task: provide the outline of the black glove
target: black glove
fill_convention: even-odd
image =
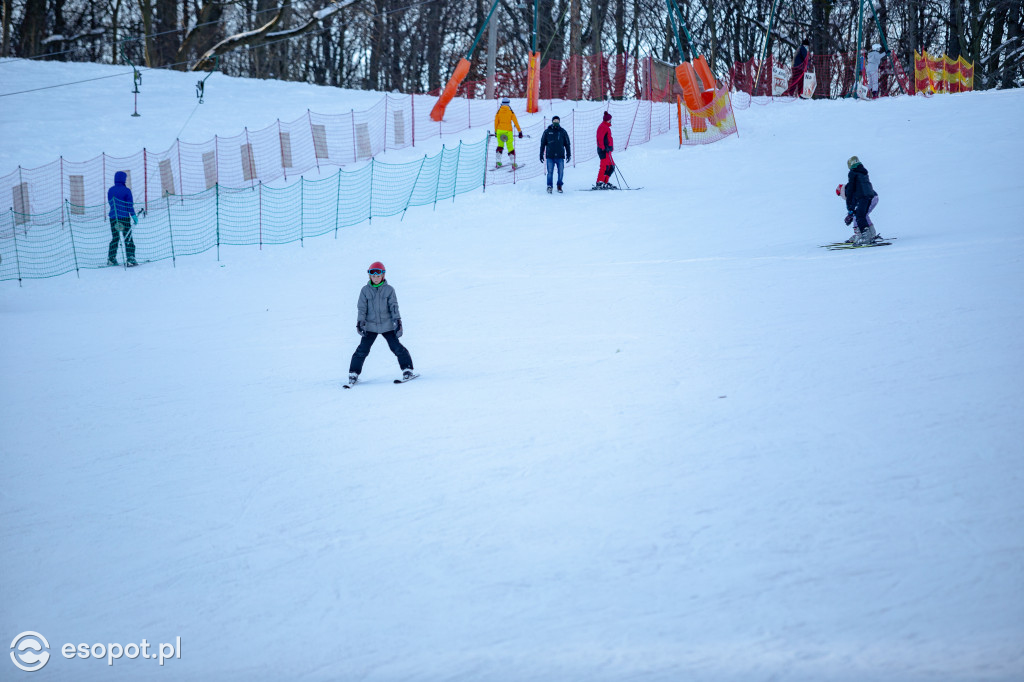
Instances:
[[[844,219],[844,223],[848,226],[851,225],[854,219],[854,214],[853,212],[849,212]]]
[[[521,140],[523,137],[523,132],[520,130],[518,134],[518,136]]]
[[[544,162],[544,157],[542,153],[539,158],[540,162]]]
[[[610,152],[609,153],[613,151],[613,147],[614,146],[610,145],[606,148],[606,152]]]
[[[366,323],[362,321],[358,321],[356,326],[357,332],[360,336],[365,336],[365,325]]]
[[[599,158],[603,160],[605,158],[606,154],[604,150],[605,149],[598,149],[598,154]]]
[[[396,330],[395,328],[396,337],[401,337],[403,333],[402,322],[400,318],[396,320]]]
[[[567,163],[569,163],[571,159],[571,156],[569,155],[567,155],[565,161]]]

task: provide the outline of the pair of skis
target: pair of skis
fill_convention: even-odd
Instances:
[[[881,246],[892,245],[892,240],[897,238],[896,237],[892,237],[890,238],[882,238],[878,241],[873,242],[869,244],[856,244],[848,242],[834,243],[830,244],[820,245],[821,248],[825,248],[829,250],[847,250],[876,247]]]
[[[400,384],[405,383],[419,377],[419,374],[413,374],[407,378],[398,378],[393,381],[394,384]],[[349,383],[343,384],[343,388],[350,389],[358,383],[358,379]]]

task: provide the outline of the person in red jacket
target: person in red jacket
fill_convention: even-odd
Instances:
[[[603,120],[597,129],[596,138],[598,155],[601,161],[597,181],[594,189],[618,189],[615,185],[610,184],[609,180],[614,172],[615,166],[612,158],[613,142],[610,122],[612,117],[606,110],[603,115]]]

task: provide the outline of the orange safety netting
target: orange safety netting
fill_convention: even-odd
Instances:
[[[914,57],[915,83],[917,91],[930,94],[935,93],[952,93],[969,91],[973,90],[974,78],[974,65],[960,57],[954,60],[946,55],[938,56],[929,55],[926,50],[923,54],[915,51]]]

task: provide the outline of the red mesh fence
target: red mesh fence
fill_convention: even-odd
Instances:
[[[813,97],[818,98],[839,98],[847,96],[853,91],[856,68],[855,55],[851,54],[811,55],[808,71],[814,73],[816,82]],[[773,89],[773,71],[780,68],[790,74],[792,65],[789,61],[782,62],[769,55],[758,75],[759,60],[734,63],[729,72],[729,85],[732,90],[752,96],[775,98],[782,97],[778,87]],[[914,87],[900,61],[889,55],[882,62],[879,69],[879,96],[896,96],[902,94],[914,94]],[[861,63],[861,77],[865,79],[865,69]],[[864,59],[864,52],[859,57]]]
[[[549,60],[541,68],[540,99],[552,99],[600,101],[604,100],[637,99],[657,101],[674,101],[676,93],[681,91],[672,71],[673,65],[664,64],[650,57],[639,58],[629,55],[601,55],[576,56],[563,60]],[[495,78],[495,97],[525,98],[528,80],[528,69],[512,73],[496,73]],[[469,99],[485,98],[486,80],[466,80],[460,86],[458,94]],[[437,96],[442,88],[438,88],[428,93]]]

